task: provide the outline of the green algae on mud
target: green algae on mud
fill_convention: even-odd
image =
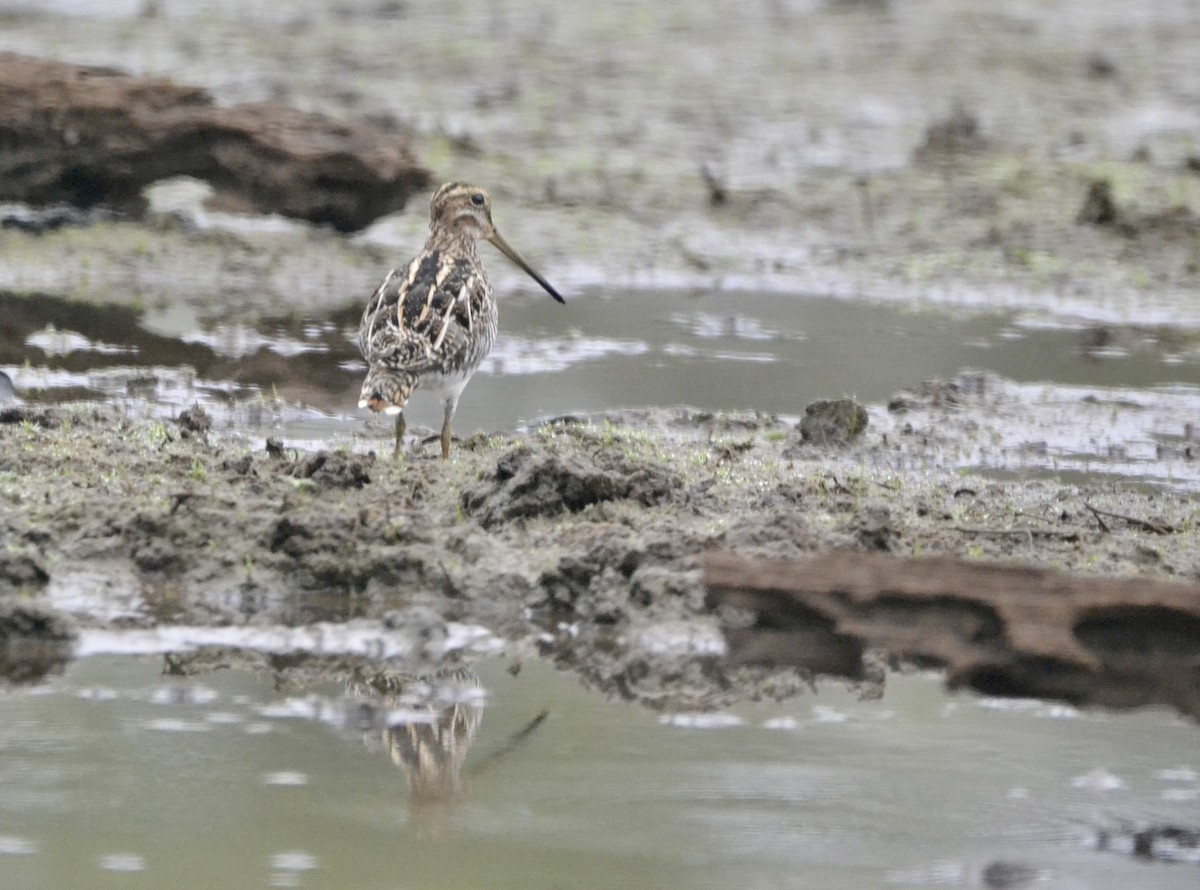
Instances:
[[[665,708],[715,707],[739,700],[793,694],[807,683],[795,673],[728,667],[714,646],[719,617],[706,602],[699,565],[704,552],[729,549],[748,556],[797,557],[831,548],[1008,560],[1081,572],[1200,578],[1200,555],[1194,546],[1200,509],[1187,495],[1104,483],[1069,485],[1046,479],[1002,480],[939,467],[947,438],[969,427],[948,425],[942,435],[891,435],[870,429],[856,444],[831,450],[807,443],[793,426],[770,416],[662,410],[606,419],[559,419],[524,435],[471,436],[444,463],[419,450],[396,462],[359,447],[311,452],[218,436],[192,421],[171,425],[134,419],[111,408],[10,408],[0,416],[0,497],[4,502],[0,579],[8,593],[67,610],[82,627],[289,625],[350,621],[466,622],[487,627],[517,651],[537,651],[607,692]],[[106,599],[120,599],[121,610],[86,607]]]

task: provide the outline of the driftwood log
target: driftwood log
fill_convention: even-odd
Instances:
[[[142,189],[154,181],[181,174],[202,178],[246,208],[330,224],[340,231],[358,230],[382,215],[401,209],[412,193],[429,183],[429,173],[415,163],[406,137],[364,121],[343,122],[269,102],[218,107],[206,91],[157,78],[138,77],[105,68],[79,66],[0,52],[0,199],[34,204],[65,203],[86,208],[102,205],[137,213],[143,208]]]
[[[990,695],[1040,697],[1120,709],[1162,703],[1200,719],[1200,586],[1151,580],[1077,577],[1039,568],[977,563],[945,558],[907,560],[860,553],[832,553],[806,561],[753,561],[731,554],[713,554],[706,559],[705,576],[710,602],[749,610],[755,617],[753,626],[726,628],[730,658],[739,663],[795,665],[817,673],[857,678],[864,673],[863,653],[872,648],[917,665],[943,667],[952,687],[964,686]]]

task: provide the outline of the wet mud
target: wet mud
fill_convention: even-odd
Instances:
[[[1008,561],[1071,571],[1200,579],[1196,504],[1184,494],[975,477],[938,465],[943,444],[868,428],[850,445],[813,444],[797,425],[762,415],[727,415],[687,410],[644,412],[635,426],[628,417],[559,419],[523,435],[476,436],[458,443],[448,463],[416,440],[398,460],[364,448],[299,452],[268,440],[249,446],[211,432],[202,411],[191,410],[170,424],[132,419],[113,408],[17,407],[0,414],[5,467],[1,476],[4,600],[64,608],[78,627],[300,625],[365,619],[425,639],[447,621],[484,627],[497,636],[514,663],[535,655],[551,659],[605,692],[664,709],[714,708],[738,701],[789,696],[807,688],[812,672],[729,663],[724,655],[721,611],[707,600],[702,571],[704,554],[728,549],[748,557],[795,558],[831,550]],[[95,602],[119,586],[127,591],[119,612],[71,608],[69,595]],[[882,674],[859,672],[864,692],[877,691]],[[946,413],[960,413],[971,396],[962,394]]]

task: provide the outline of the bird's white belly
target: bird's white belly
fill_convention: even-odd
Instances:
[[[456,402],[469,381],[474,372],[474,367],[460,373],[440,374],[429,374],[422,377],[417,391],[433,396],[444,402],[449,401]]]

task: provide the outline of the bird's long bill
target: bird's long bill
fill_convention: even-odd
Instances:
[[[494,229],[489,241],[511,261],[525,272],[532,278],[558,302],[565,304],[565,300],[554,287],[550,284],[525,261]]]

